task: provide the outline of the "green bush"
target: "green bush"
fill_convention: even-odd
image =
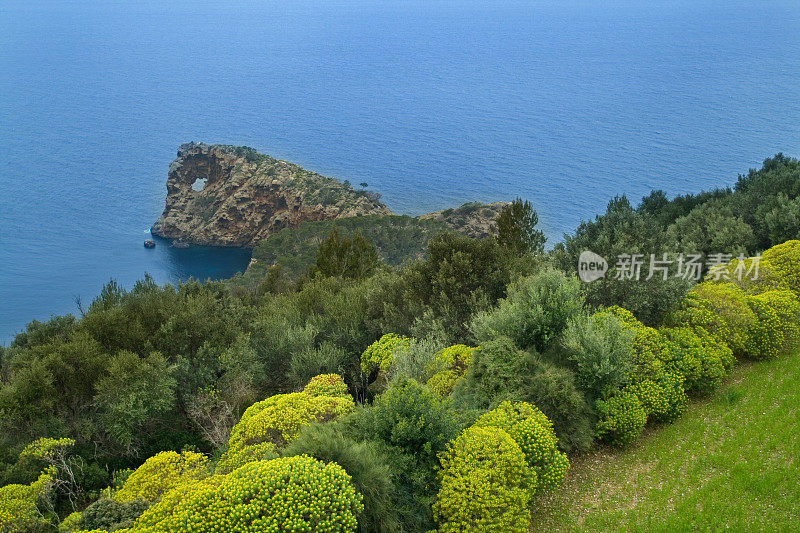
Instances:
[[[627,387],[606,400],[599,400],[595,403],[600,420],[597,425],[597,433],[598,437],[613,444],[623,446],[631,444],[639,437],[647,421],[647,413],[641,401],[634,391]]]
[[[684,376],[671,365],[664,364],[674,357],[675,349],[662,333],[639,322],[629,311],[616,306],[603,311],[618,316],[624,326],[634,332],[633,345],[633,367],[630,373],[628,390],[637,396],[645,409],[649,420],[667,422],[675,419],[685,410],[687,398],[684,386]],[[690,308],[694,309],[703,309],[703,316],[712,313],[704,308]]]
[[[458,383],[453,392],[454,400],[466,408],[485,409],[499,404],[503,401],[526,401],[539,407],[553,423],[562,448],[567,451],[588,449],[594,434],[592,412],[582,392],[577,388],[573,371],[542,360],[536,355],[518,350],[510,339],[501,338],[486,343],[475,350],[465,378]]]
[[[104,530],[110,532],[132,527],[136,519],[148,508],[149,504],[145,500],[137,499],[126,501],[122,501],[106,498],[101,498],[88,506],[81,514],[79,522],[79,529],[90,530]]]
[[[532,354],[518,350],[510,338],[499,338],[480,345],[473,353],[472,361],[468,368],[465,380],[457,385],[456,392],[460,395],[466,395],[471,397],[477,406],[485,408],[507,399],[506,395],[511,391],[515,392],[523,389],[526,375],[536,359]]]
[[[440,489],[432,509],[441,533],[451,533],[469,531],[524,533],[528,531],[530,520],[528,505],[531,485],[536,482],[536,475],[527,465],[524,454],[513,438],[501,429],[494,427],[471,427],[459,435],[440,456],[442,466],[439,473]]]
[[[457,382],[465,375],[473,353],[477,349],[462,344],[458,344],[439,350],[426,365],[426,373],[430,376],[426,383],[433,391],[443,397],[450,395]]]
[[[647,379],[638,380],[630,385],[630,391],[638,397],[644,408],[649,420],[660,422],[669,422],[678,418],[685,410],[687,402],[687,397],[684,387],[684,378],[682,374],[665,372],[655,380]]]
[[[474,317],[471,327],[476,339],[481,343],[503,336],[511,338],[519,348],[544,351],[559,334],[566,328],[569,321],[581,311],[583,304],[579,283],[576,278],[569,278],[559,271],[550,270],[513,282],[508,288],[508,296],[500,300],[496,308],[479,313]]]
[[[304,389],[305,393],[313,396],[348,397],[348,392],[347,387],[340,375],[336,374],[321,374],[310,379]]]
[[[594,399],[608,397],[627,383],[633,368],[633,346],[634,334],[620,319],[610,313],[597,313],[591,316],[573,319],[564,333],[563,341],[571,363],[575,370],[579,385]]]
[[[536,474],[536,484],[529,487],[532,495],[535,490],[544,491],[551,491],[563,480],[569,467],[569,462],[565,454],[558,450],[558,441],[550,421],[539,409],[525,402],[509,402],[505,401],[493,410],[483,415],[475,422],[474,427],[491,427],[502,429],[512,437],[524,454],[527,464]]]
[[[513,394],[517,399],[536,405],[552,423],[559,442],[559,447],[567,452],[588,450],[594,438],[594,415],[584,395],[576,386],[574,373],[570,370],[539,359],[530,368],[530,373],[526,376],[523,389]]]
[[[450,411],[447,404],[433,391],[413,380],[395,382],[387,391],[376,398],[372,406],[358,409],[351,415],[342,419],[343,433],[358,441],[376,441],[393,471],[398,494],[397,510],[406,531],[425,532],[433,527],[431,508],[436,490],[435,471],[438,465],[437,455],[456,434],[460,426],[455,413]]]
[[[392,533],[403,529],[398,515],[397,489],[392,479],[394,473],[388,464],[385,453],[373,441],[357,442],[342,434],[338,428],[331,424],[312,424],[302,430],[296,439],[289,444],[282,454],[287,457],[306,454],[325,463],[334,462],[343,468],[351,477],[351,481],[357,492],[363,496],[364,511],[358,516],[359,531]]]
[[[455,423],[446,406],[434,392],[413,380],[407,380],[392,387],[377,398],[371,408],[362,410],[358,422],[362,435],[366,438],[378,439],[420,459],[435,463],[435,454],[442,450],[457,430]]]
[[[391,333],[386,333],[379,339],[366,348],[361,356],[361,369],[368,377],[368,382],[373,382],[377,380],[382,383],[384,388],[387,383],[386,373],[393,362],[393,355],[396,351],[409,346],[411,342],[411,338]]]
[[[315,376],[323,374],[339,374],[347,371],[352,360],[349,354],[342,348],[331,342],[323,342],[320,346],[306,348],[292,354],[287,376],[288,382],[294,387],[299,387],[306,383]]]

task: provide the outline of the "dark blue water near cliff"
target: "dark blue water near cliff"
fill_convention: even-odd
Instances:
[[[551,242],[603,208],[610,197],[623,192],[637,199],[654,187],[679,194],[732,183],[737,175],[779,151],[800,156],[800,1],[550,1],[546,2],[401,0],[232,2],[219,1],[5,2],[0,4],[0,343],[5,343],[31,319],[74,311],[76,295],[88,303],[110,277],[128,287],[147,271],[160,282],[229,275],[247,265],[247,253],[204,249],[142,248],[145,231],[163,210],[167,167],[180,143],[192,140],[248,145],[327,175],[370,184],[395,211],[415,214],[475,200],[509,199],[520,194],[534,202]]]

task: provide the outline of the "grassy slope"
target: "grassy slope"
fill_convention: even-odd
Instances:
[[[617,531],[700,531],[730,529],[736,531],[798,531],[800,520],[800,351],[773,361],[739,366],[716,393],[707,398],[691,402],[689,409],[676,423],[652,430],[630,449],[621,451],[605,449],[576,459],[564,485],[553,494],[534,499],[531,531],[574,530]]]

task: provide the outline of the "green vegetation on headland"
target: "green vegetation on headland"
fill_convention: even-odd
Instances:
[[[793,222],[800,192],[800,164],[779,155],[738,181],[736,188],[669,200],[655,192],[634,209],[624,197],[613,200],[606,212],[545,254],[530,203],[517,202],[500,215],[498,236],[478,239],[447,232],[425,236],[426,254],[395,268],[385,264],[367,228],[315,230],[319,246],[295,245],[305,258],[292,278],[270,268],[254,283],[196,282],[160,287],[147,278],[127,292],[111,282],[80,317],[65,316],[31,324],[0,352],[0,529],[15,531],[431,531],[526,531],[541,507],[584,504],[561,494],[572,458],[578,465],[596,444],[626,447],[642,442],[641,436],[679,418],[686,425],[695,411],[690,398],[708,398],[733,372],[744,376],[754,360],[773,362],[796,352],[800,338],[800,242]],[[758,279],[738,279],[734,272],[755,262],[732,259],[697,285],[681,278],[613,281],[617,254],[682,252],[752,254],[763,250]],[[578,253],[587,249],[606,257],[612,266],[605,280],[581,284],[575,274]],[[696,464],[710,469],[706,478],[698,469],[662,486],[693,482],[697,490],[727,464],[728,456]],[[723,507],[709,503],[708,528],[724,524]],[[779,458],[770,468],[777,481],[783,472]],[[682,439],[672,424],[662,438]],[[772,459],[752,456],[754,465]],[[733,393],[728,409],[738,409]]]

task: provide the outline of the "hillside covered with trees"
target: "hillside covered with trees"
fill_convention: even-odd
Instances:
[[[498,235],[471,239],[429,220],[423,229],[388,218],[385,226],[301,226],[304,236],[277,233],[269,245],[255,249],[266,266],[239,280],[159,286],[147,277],[127,291],[111,281],[86,310],[30,324],[0,354],[0,531],[37,531],[528,531],[532,496],[559,490],[573,457],[601,443],[624,447],[635,443],[646,427],[669,423],[682,415],[689,399],[712,393],[739,361],[774,359],[799,348],[800,330],[800,162],[779,154],[739,179],[732,188],[672,198],[657,190],[634,207],[626,197],[612,199],[606,212],[580,226],[548,252],[531,203],[517,200],[498,215]],[[674,272],[637,279],[623,275],[620,254],[675,258],[679,254],[697,254],[700,280]],[[610,268],[603,279],[583,284],[576,275],[579,255],[587,249],[607,259]]]

